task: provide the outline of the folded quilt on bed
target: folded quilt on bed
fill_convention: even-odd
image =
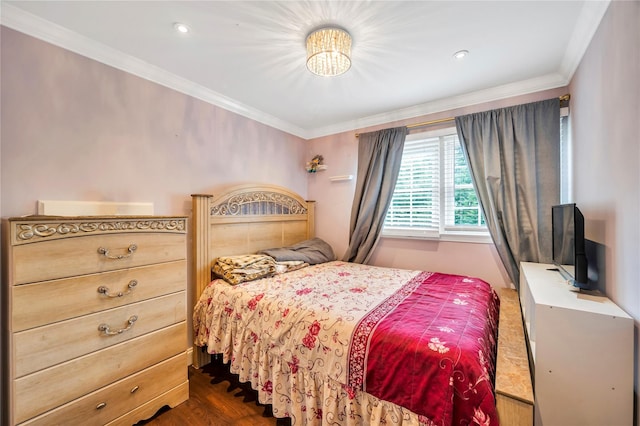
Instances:
[[[273,275],[276,271],[276,262],[272,257],[265,255],[241,255],[237,256],[224,256],[217,258],[213,266],[213,273],[231,284],[237,284]]]
[[[330,245],[320,238],[314,238],[286,247],[272,248],[259,251],[258,253],[268,255],[272,257],[277,261],[302,261],[311,265],[332,261],[337,259]]]
[[[275,261],[276,266],[275,269],[276,274],[279,274],[293,271],[309,266],[309,264],[303,261]]]

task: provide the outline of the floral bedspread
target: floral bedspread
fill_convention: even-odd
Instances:
[[[498,299],[488,284],[476,279],[387,268],[380,268],[336,261],[316,265],[285,274],[232,286],[221,280],[214,280],[201,296],[194,310],[194,337],[196,345],[205,346],[210,353],[221,353],[225,362],[231,362],[231,370],[258,390],[260,402],[272,404],[275,417],[291,417],[294,424],[359,424],[382,423],[397,425],[414,424],[497,424],[492,381],[494,373]],[[435,375],[447,375],[447,383],[438,385],[439,391],[419,389]],[[440,357],[433,366],[424,360],[408,362],[419,353]],[[465,400],[472,403],[461,411],[463,417],[452,412]],[[466,372],[468,362],[479,368],[472,374]],[[473,299],[479,288],[483,301]],[[395,364],[404,368],[394,370]]]

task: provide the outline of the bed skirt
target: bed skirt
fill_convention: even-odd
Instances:
[[[267,350],[263,350],[254,346],[245,345],[232,353],[222,353],[223,361],[230,364],[231,373],[238,374],[240,382],[249,382],[258,393],[259,403],[271,405],[274,417],[290,417],[293,425],[361,425],[365,424],[408,425],[432,425],[421,421],[417,414],[392,403],[381,400],[363,391],[350,391],[343,384],[326,377],[321,377],[308,370],[285,364]]]

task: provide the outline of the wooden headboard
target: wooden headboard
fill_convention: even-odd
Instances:
[[[314,237],[315,233],[315,224],[314,220],[315,202],[305,200],[297,194],[283,187],[259,184],[247,184],[230,188],[215,196],[199,194],[192,194],[193,269],[194,289],[194,304],[211,280],[211,269],[213,260],[220,256],[254,253],[258,250],[289,245]],[[200,367],[210,361],[209,355],[194,347],[194,366]]]

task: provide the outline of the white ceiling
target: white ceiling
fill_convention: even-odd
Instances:
[[[1,24],[175,89],[306,139],[473,104],[567,85],[610,1],[263,1],[16,1],[2,0]],[[329,24],[348,29],[353,38],[351,70],[334,78],[318,77],[305,68],[305,37],[311,30]],[[193,31],[186,35],[177,34],[173,27],[174,22],[186,23]],[[453,53],[464,48],[471,53],[462,61],[454,60]]]

